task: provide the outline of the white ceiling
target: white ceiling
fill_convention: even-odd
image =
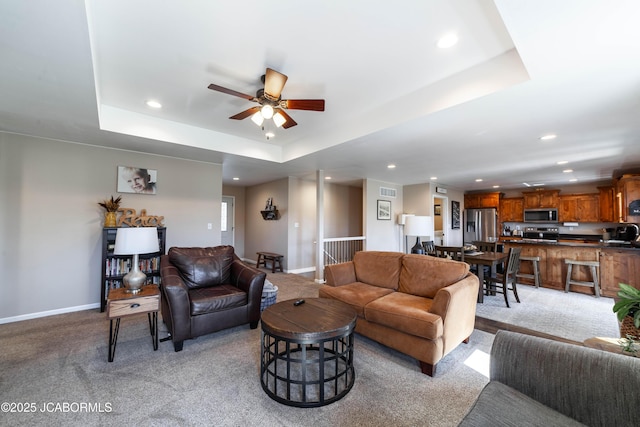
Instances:
[[[251,185],[288,176],[313,177],[320,168],[336,182],[356,182],[366,177],[397,184],[420,184],[437,175],[439,183],[465,190],[524,188],[523,182],[565,186],[571,177],[581,184],[606,180],[617,174],[640,168],[640,2],[633,0],[395,0],[361,0],[303,3],[293,0],[227,2],[204,0],[108,0],[5,0],[0,3],[0,130],[5,131],[223,164],[224,183]],[[227,118],[256,104],[206,88],[211,82],[252,96],[261,86],[260,77],[268,66],[289,76],[282,95],[286,99],[325,98],[325,112],[288,110],[299,126],[278,130],[270,141],[250,119],[238,121]],[[459,43],[446,51],[435,47],[439,37],[450,32],[458,33]],[[161,102],[164,108],[154,111],[144,104],[149,98]],[[550,133],[559,135],[554,141],[541,142],[538,137]],[[569,162],[565,167],[555,164],[562,159]]]

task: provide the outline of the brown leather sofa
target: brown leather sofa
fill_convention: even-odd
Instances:
[[[171,247],[167,255],[162,256],[160,264],[162,301],[162,318],[168,328],[176,352],[181,351],[185,340],[232,327],[248,323],[252,329],[256,328],[260,319],[260,304],[266,273],[245,264],[236,256],[232,245],[202,248],[185,248]]]
[[[417,359],[424,374],[434,376],[437,362],[462,342],[467,342],[474,328],[479,279],[469,272],[469,265],[462,262],[422,255],[375,251],[362,251],[355,254],[353,261],[325,267],[325,283],[319,290],[320,297],[337,299],[351,305],[358,313],[356,332]]]

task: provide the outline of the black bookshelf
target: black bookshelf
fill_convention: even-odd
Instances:
[[[123,277],[130,271],[132,256],[128,255],[113,255],[115,245],[116,235],[118,228],[112,228],[108,227],[103,229],[102,244],[102,259],[101,290],[100,309],[102,313],[105,309],[108,296],[110,290],[123,287]],[[147,254],[139,254],[140,269],[147,275],[147,284],[160,284],[160,256],[165,254],[166,246],[166,227],[158,227],[159,252]]]

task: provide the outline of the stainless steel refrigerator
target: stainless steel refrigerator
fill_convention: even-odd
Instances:
[[[494,208],[484,208],[480,209],[465,209],[464,214],[464,233],[463,240],[465,244],[470,244],[474,241],[489,241],[489,238],[497,238],[499,235],[497,228],[498,224],[497,210]]]

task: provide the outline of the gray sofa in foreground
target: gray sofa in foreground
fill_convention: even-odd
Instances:
[[[640,359],[623,355],[506,331],[499,331],[496,335],[491,352],[490,381],[482,391],[477,400],[459,426],[594,426],[640,426]]]

